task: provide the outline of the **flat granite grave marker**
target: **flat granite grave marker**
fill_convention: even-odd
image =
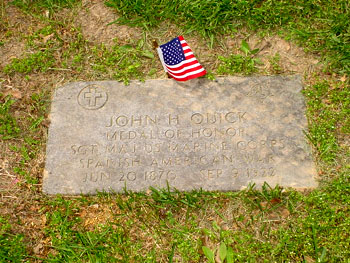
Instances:
[[[311,153],[304,134],[307,127],[304,101],[301,93],[302,85],[299,77],[265,76],[245,78],[220,78],[215,81],[204,79],[197,79],[182,83],[171,80],[148,80],[144,82],[132,81],[128,87],[116,81],[88,82],[73,83],[57,89],[52,102],[43,185],[43,192],[50,194],[93,194],[99,191],[112,191],[119,192],[126,189],[134,191],[147,190],[150,186],[166,188],[167,184],[180,190],[204,189],[209,190],[239,190],[254,182],[259,188],[265,181],[271,186],[279,185],[285,187],[304,188],[311,188],[317,185],[315,178],[316,173]]]

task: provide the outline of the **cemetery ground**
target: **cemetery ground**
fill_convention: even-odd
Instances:
[[[131,0],[85,1],[66,0],[48,1],[5,0],[0,2],[0,256],[0,262],[251,262],[350,262],[350,19],[350,5],[347,0],[327,1],[203,1],[135,1]],[[184,35],[200,62],[208,71],[207,78],[231,75],[285,75],[300,74],[303,78],[309,128],[305,135],[312,146],[317,167],[319,184],[317,189],[300,191],[265,185],[260,191],[253,187],[237,192],[180,192],[167,189],[151,189],[145,193],[99,194],[95,196],[46,196],[41,191],[51,94],[56,88],[70,82],[114,79],[127,83],[132,79],[167,78],[152,46],[152,39],[164,43],[180,34]],[[119,23],[112,23],[118,18]]]

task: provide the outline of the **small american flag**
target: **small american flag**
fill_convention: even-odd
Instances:
[[[182,36],[180,36],[157,48],[157,50],[161,61],[165,71],[168,72],[171,77],[178,81],[184,81],[202,76],[206,74],[206,71],[198,62],[189,46]]]

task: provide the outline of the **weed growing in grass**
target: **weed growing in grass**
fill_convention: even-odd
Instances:
[[[0,217],[0,262],[22,262],[26,259],[27,255],[26,248],[23,241],[23,235],[15,234],[13,234],[11,230],[11,226],[7,220],[1,216]]]
[[[249,75],[257,71],[257,68],[255,67],[255,63],[253,59],[249,57],[240,55],[235,55],[233,54],[228,57],[219,56],[218,58],[223,62],[218,66],[217,73],[220,74],[224,74],[233,75],[237,73],[240,74]]]
[[[80,0],[37,0],[33,1],[21,0],[12,0],[11,3],[12,4],[21,9],[28,12],[33,12],[38,13],[42,10],[49,10],[51,13],[56,10],[63,8],[70,8],[74,6],[74,4],[79,3],[82,1]]]
[[[36,113],[36,117],[31,117],[31,122],[30,129],[34,131],[36,131],[43,119],[45,114],[47,113],[47,108],[49,100],[48,95],[46,92],[42,92],[38,93],[33,93],[30,98],[31,98],[30,105],[30,111]]]
[[[221,263],[233,263],[233,251],[232,247],[228,247],[224,244],[226,243],[221,243],[218,250],[217,249],[217,254],[215,257],[215,252],[213,251],[209,248],[205,246],[202,247],[203,251],[204,254],[210,263],[216,263],[215,258],[219,258]]]
[[[280,74],[282,71],[282,67],[280,65],[280,56],[277,52],[275,55],[269,58],[271,72],[275,74]]]
[[[143,80],[146,73],[142,71],[142,57],[146,57],[146,58],[154,60],[153,54],[149,51],[145,51],[141,49],[140,45],[135,48],[130,45],[125,45],[121,46],[116,43],[112,48],[108,48],[103,45],[97,46],[92,48],[93,56],[92,62],[93,66],[92,66],[95,71],[114,76],[112,77],[118,81],[122,81],[126,84],[128,84],[130,79],[138,79]]]
[[[33,139],[29,137],[25,137],[24,140],[24,144],[20,147],[19,151],[21,155],[21,159],[19,163],[19,165],[14,168],[14,172],[24,178],[26,183],[30,185],[35,185],[39,183],[39,182],[38,178],[33,177],[28,171],[28,163],[35,158],[40,144],[39,141]]]
[[[336,160],[336,155],[339,147],[336,136],[337,133],[344,133],[348,132],[349,113],[350,97],[350,88],[349,83],[343,82],[333,83],[326,81],[320,81],[307,87],[304,92],[308,99],[308,116],[313,121],[309,123],[309,129],[308,138],[318,151],[320,158],[327,162],[332,162]]]
[[[168,205],[174,205],[175,207],[179,205],[185,205],[193,208],[198,207],[199,200],[195,192],[191,193],[185,193],[187,192],[182,193],[175,189],[171,190],[170,190],[169,186],[165,189],[158,189],[151,187],[150,190],[152,191],[151,195],[154,201],[163,208],[165,208],[167,204]],[[197,194],[201,196],[201,191]]]
[[[227,74],[232,75],[236,73],[244,74],[245,75],[249,75],[257,71],[256,65],[263,63],[259,59],[253,57],[260,51],[257,49],[251,50],[248,45],[247,41],[242,41],[241,48],[240,48],[244,55],[236,54],[232,54],[228,57],[219,56],[218,58],[223,62],[218,66],[217,73],[220,74]]]
[[[18,118],[18,120],[11,115],[11,106],[16,101],[9,96],[0,99],[4,99],[4,103],[0,104],[0,139],[7,140],[21,136],[23,141],[19,144],[15,144],[10,147],[12,151],[18,154],[19,160],[13,168],[13,172],[23,178],[26,183],[32,186],[38,184],[39,180],[28,171],[28,166],[30,165],[31,161],[35,159],[41,146],[41,142],[39,138],[38,133],[41,129],[40,125],[44,118],[46,111],[47,102],[44,93],[39,94],[35,93],[31,95],[31,100],[27,101],[30,114],[27,118]],[[17,120],[21,125],[21,129],[17,123]]]
[[[18,127],[16,119],[13,117],[10,111],[11,107],[15,102],[16,101],[9,96],[5,96],[7,97],[0,97],[1,101],[0,108],[0,131],[1,139],[6,140],[17,137],[20,131],[20,128]]]
[[[12,74],[16,72],[20,73],[24,73],[27,74],[33,72],[45,72],[55,64],[55,59],[53,55],[49,50],[44,50],[46,51],[39,51],[35,53],[31,54],[28,54],[26,57],[18,59],[19,58],[14,58],[9,64],[4,67],[4,72],[8,74]]]
[[[64,61],[62,63],[62,67],[68,69],[75,70],[79,72],[83,70],[87,57],[91,57],[91,53],[89,53],[90,47],[89,43],[85,40],[82,34],[80,29],[72,27],[70,30],[70,40],[65,46],[67,47],[62,50],[63,56]],[[60,42],[64,42],[59,37],[58,38]]]
[[[33,160],[36,156],[36,153],[39,147],[39,141],[37,141],[29,137],[25,137],[24,142],[21,147],[14,147],[16,146],[11,147],[12,151],[17,152],[20,154],[21,158],[18,164],[13,168],[13,172],[23,178],[25,183],[27,183],[30,187],[31,188],[36,189],[35,184],[36,186],[39,182],[38,178],[35,177],[31,175],[28,171],[28,165],[32,159]]]

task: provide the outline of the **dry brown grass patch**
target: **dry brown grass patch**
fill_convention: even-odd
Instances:
[[[79,214],[83,222],[83,224],[82,224],[86,229],[91,231],[95,229],[100,225],[105,225],[112,221],[114,216],[118,214],[118,208],[114,206],[112,207],[110,204],[102,203],[97,204],[97,203],[84,208],[82,208]]]

